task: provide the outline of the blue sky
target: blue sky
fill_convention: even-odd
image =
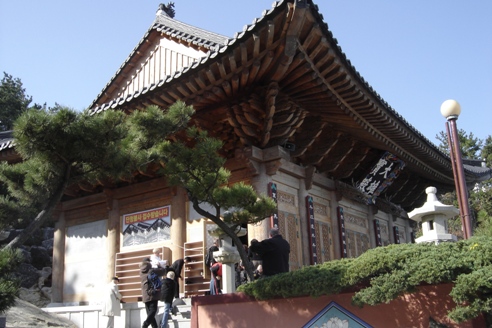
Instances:
[[[416,1],[318,0],[317,4],[325,20],[347,57],[372,88],[412,125],[436,145],[435,135],[444,130],[445,119],[440,115],[440,104],[447,99],[456,99],[463,108],[457,126],[483,139],[492,134],[492,105],[488,100],[492,93],[492,0],[465,1],[451,0]],[[60,0],[42,1],[0,0],[0,73],[5,72],[21,79],[28,94],[32,96],[34,102],[51,106],[56,102],[80,110],[85,109],[108,82],[150,26],[160,1],[132,1]],[[176,19],[230,37],[262,14],[263,10],[271,8],[272,0],[239,1],[234,0],[200,1],[196,0],[175,0]]]

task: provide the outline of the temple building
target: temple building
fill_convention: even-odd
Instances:
[[[196,110],[191,123],[223,141],[232,183],[242,181],[252,185],[257,192],[269,194],[278,204],[277,214],[257,225],[247,226],[246,240],[267,238],[269,229],[276,224],[291,246],[290,269],[295,270],[305,266],[347,257],[356,257],[371,248],[389,244],[414,242],[415,221],[409,220],[407,213],[423,205],[426,199],[425,188],[432,186],[443,192],[455,189],[450,159],[385,102],[349,61],[329,29],[317,7],[311,0],[285,0],[273,2],[273,6],[231,38],[174,19],[174,11],[168,6],[159,6],[155,19],[141,40],[90,106],[89,112],[95,115],[111,108],[124,111],[143,110],[150,105],[158,105],[164,110],[180,99]],[[194,211],[183,190],[167,187],[165,178],[150,172],[140,172],[133,181],[72,186],[68,189],[55,218],[52,302],[65,304],[100,301],[100,288],[115,274],[120,277],[120,290],[127,302],[137,301],[141,295],[137,264],[156,247],[162,247],[163,257],[171,262],[189,255],[194,261],[184,269],[186,283],[180,287],[186,296],[201,295],[209,288],[202,256],[214,240],[207,232],[212,224]],[[490,177],[491,169],[465,164],[465,178],[469,186]],[[13,161],[10,135],[0,136],[0,159]]]

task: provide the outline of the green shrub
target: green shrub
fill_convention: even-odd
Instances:
[[[351,301],[359,306],[387,303],[401,295],[415,291],[417,286],[427,284],[454,283],[454,286],[450,294],[457,305],[448,315],[453,320],[459,322],[474,318],[481,313],[486,314],[492,310],[492,237],[475,237],[468,240],[436,245],[432,243],[390,245],[369,250],[357,258],[331,261],[319,265],[303,267],[299,270],[263,279],[241,286],[237,289],[260,300],[278,297],[318,296],[338,293],[349,288],[358,290]]]
[[[18,280],[14,278],[13,273],[14,271],[21,262],[22,256],[19,250],[4,249],[0,249],[0,313],[4,312],[9,308],[15,304],[15,298],[18,294],[19,286]]]

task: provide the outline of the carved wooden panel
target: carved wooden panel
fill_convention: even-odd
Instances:
[[[358,257],[370,248],[370,240],[367,234],[349,230],[345,230],[347,231],[347,241],[348,257],[353,258]]]
[[[280,231],[283,237],[289,242],[290,246],[290,250],[289,263],[290,271],[293,271],[301,267],[302,262],[301,253],[299,248],[298,227],[298,220],[294,214],[286,212],[279,211],[279,223]]]
[[[329,261],[333,259],[333,252],[332,241],[331,228],[329,224],[325,222],[321,222],[316,220],[315,223],[316,234],[317,246],[316,248],[318,256],[318,263],[320,264]]]
[[[286,205],[296,206],[295,198],[297,198],[293,195],[282,191],[278,191],[278,202],[288,204]]]

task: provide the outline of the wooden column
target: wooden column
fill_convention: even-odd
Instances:
[[[120,240],[121,222],[119,212],[119,202],[117,199],[113,199],[112,195],[105,192],[108,196],[107,205],[108,203],[108,210],[107,233],[107,244],[108,258],[106,271],[107,273],[107,281],[109,282],[114,275],[115,277],[115,267],[116,253],[119,253]]]
[[[172,252],[172,258],[170,258],[171,263],[178,259],[183,258],[184,254],[184,244],[186,240],[186,221],[187,217],[186,214],[187,198],[186,191],[182,188],[175,188],[172,199],[171,204],[171,243],[170,247]]]
[[[171,206],[171,244],[170,246],[172,255],[169,259],[171,264],[178,259],[184,258],[184,244],[186,240],[186,232],[187,208],[186,210],[187,202],[187,198],[186,191],[182,188],[175,188],[172,199]],[[179,291],[184,293],[184,280],[179,280]],[[184,272],[182,272],[182,276],[184,276]],[[183,266],[183,271],[186,269]]]
[[[256,175],[251,178],[251,184],[256,192],[262,194],[268,194],[268,184],[273,181],[270,176],[266,174],[265,164],[256,162],[258,170]],[[269,233],[271,226],[271,220],[268,218],[254,225],[248,224],[248,245],[252,239],[256,239],[260,241],[269,237]]]
[[[66,222],[65,221],[65,215],[63,211],[62,211],[59,216],[58,220],[55,225],[54,237],[53,252],[52,277],[52,290],[51,303],[63,303],[64,268],[65,239]]]

